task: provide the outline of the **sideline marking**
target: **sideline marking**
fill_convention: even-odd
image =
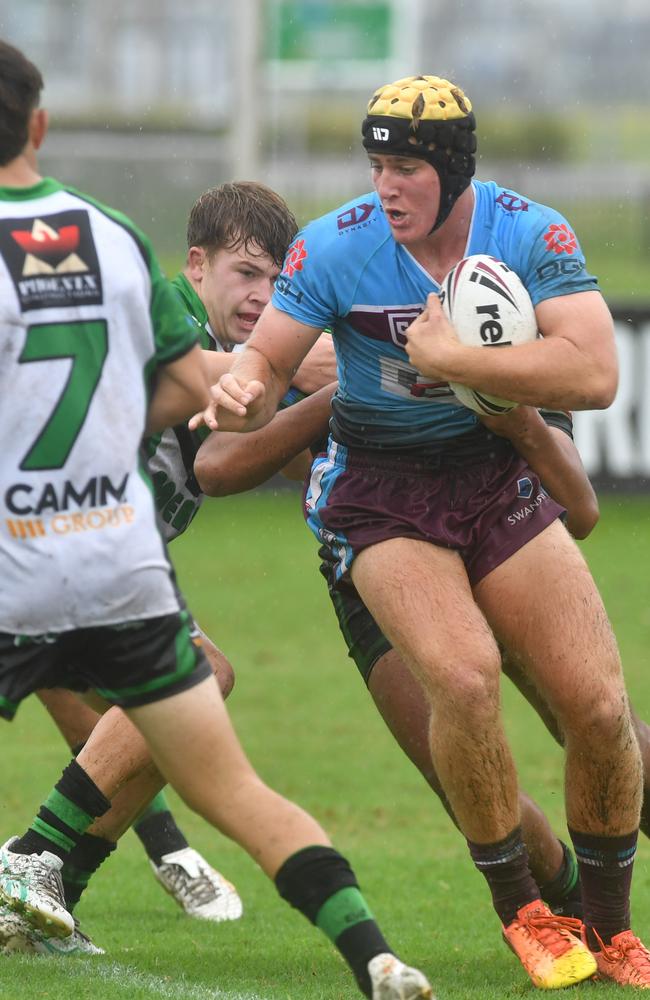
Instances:
[[[220,990],[217,986],[211,987],[187,983],[182,977],[175,981],[145,973],[139,972],[132,967],[114,962],[106,965],[83,963],[65,965],[65,976],[117,983],[127,988],[135,988],[149,992],[156,997],[161,997],[167,1000],[269,1000],[255,993],[232,992]],[[32,960],[40,964],[42,956],[35,956]],[[63,972],[63,968],[59,966],[57,970]]]

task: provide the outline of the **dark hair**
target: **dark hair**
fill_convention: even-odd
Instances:
[[[194,246],[202,247],[211,255],[220,249],[236,250],[242,247],[248,252],[268,254],[278,267],[282,266],[286,252],[298,229],[295,218],[284,201],[276,192],[262,184],[248,181],[226,183],[210,189],[200,196],[193,206],[189,218],[187,230],[187,248]]]
[[[29,124],[31,113],[38,105],[43,82],[40,71],[17,49],[0,39],[0,166],[4,166],[20,155],[27,143],[29,136]]]

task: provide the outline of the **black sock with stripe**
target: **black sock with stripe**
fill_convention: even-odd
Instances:
[[[379,954],[392,952],[374,919],[361,893],[355,875],[346,859],[331,847],[315,846],[303,849],[287,859],[276,875],[275,883],[280,895],[295,908],[299,910],[331,940],[350,967],[365,997],[371,997],[371,985],[367,967],[370,960]]]
[[[62,875],[63,884],[67,908],[72,912],[93,875],[101,865],[116,848],[117,844],[100,837],[85,833],[64,860]]]
[[[94,819],[105,814],[111,808],[111,803],[78,763],[74,759],[65,769],[60,779],[42,806],[27,832],[9,847],[12,852],[24,854],[37,854],[48,851],[65,860],[72,850],[78,843]]]
[[[487,880],[491,892],[494,907],[501,920],[502,924],[506,927],[516,918],[518,910],[528,903],[540,898],[539,890],[529,869],[528,854],[522,838],[521,827],[517,826],[504,840],[489,844],[481,844],[467,841],[474,864]]]
[[[588,834],[569,829],[580,871],[583,900],[583,918],[590,946],[595,949],[598,944],[590,929],[595,929],[603,943],[609,944],[613,936],[630,928],[630,894],[633,865],[636,850],[638,831],[620,837],[607,837]]]

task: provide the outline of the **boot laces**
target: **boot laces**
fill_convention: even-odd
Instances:
[[[615,964],[627,962],[644,982],[650,982],[650,952],[630,930],[616,936],[616,943],[606,944],[598,937],[603,954],[608,962]]]
[[[557,916],[540,910],[532,913],[526,918],[524,926],[528,929],[532,937],[538,941],[541,946],[557,958],[567,953],[576,943],[576,935],[580,935],[581,921],[575,918]]]

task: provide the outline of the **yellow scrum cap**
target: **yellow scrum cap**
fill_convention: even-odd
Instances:
[[[374,116],[386,116],[419,120],[442,121],[454,120],[466,117],[472,110],[471,103],[462,90],[450,81],[436,76],[424,75],[407,77],[383,86],[377,90],[369,102],[367,111]]]

